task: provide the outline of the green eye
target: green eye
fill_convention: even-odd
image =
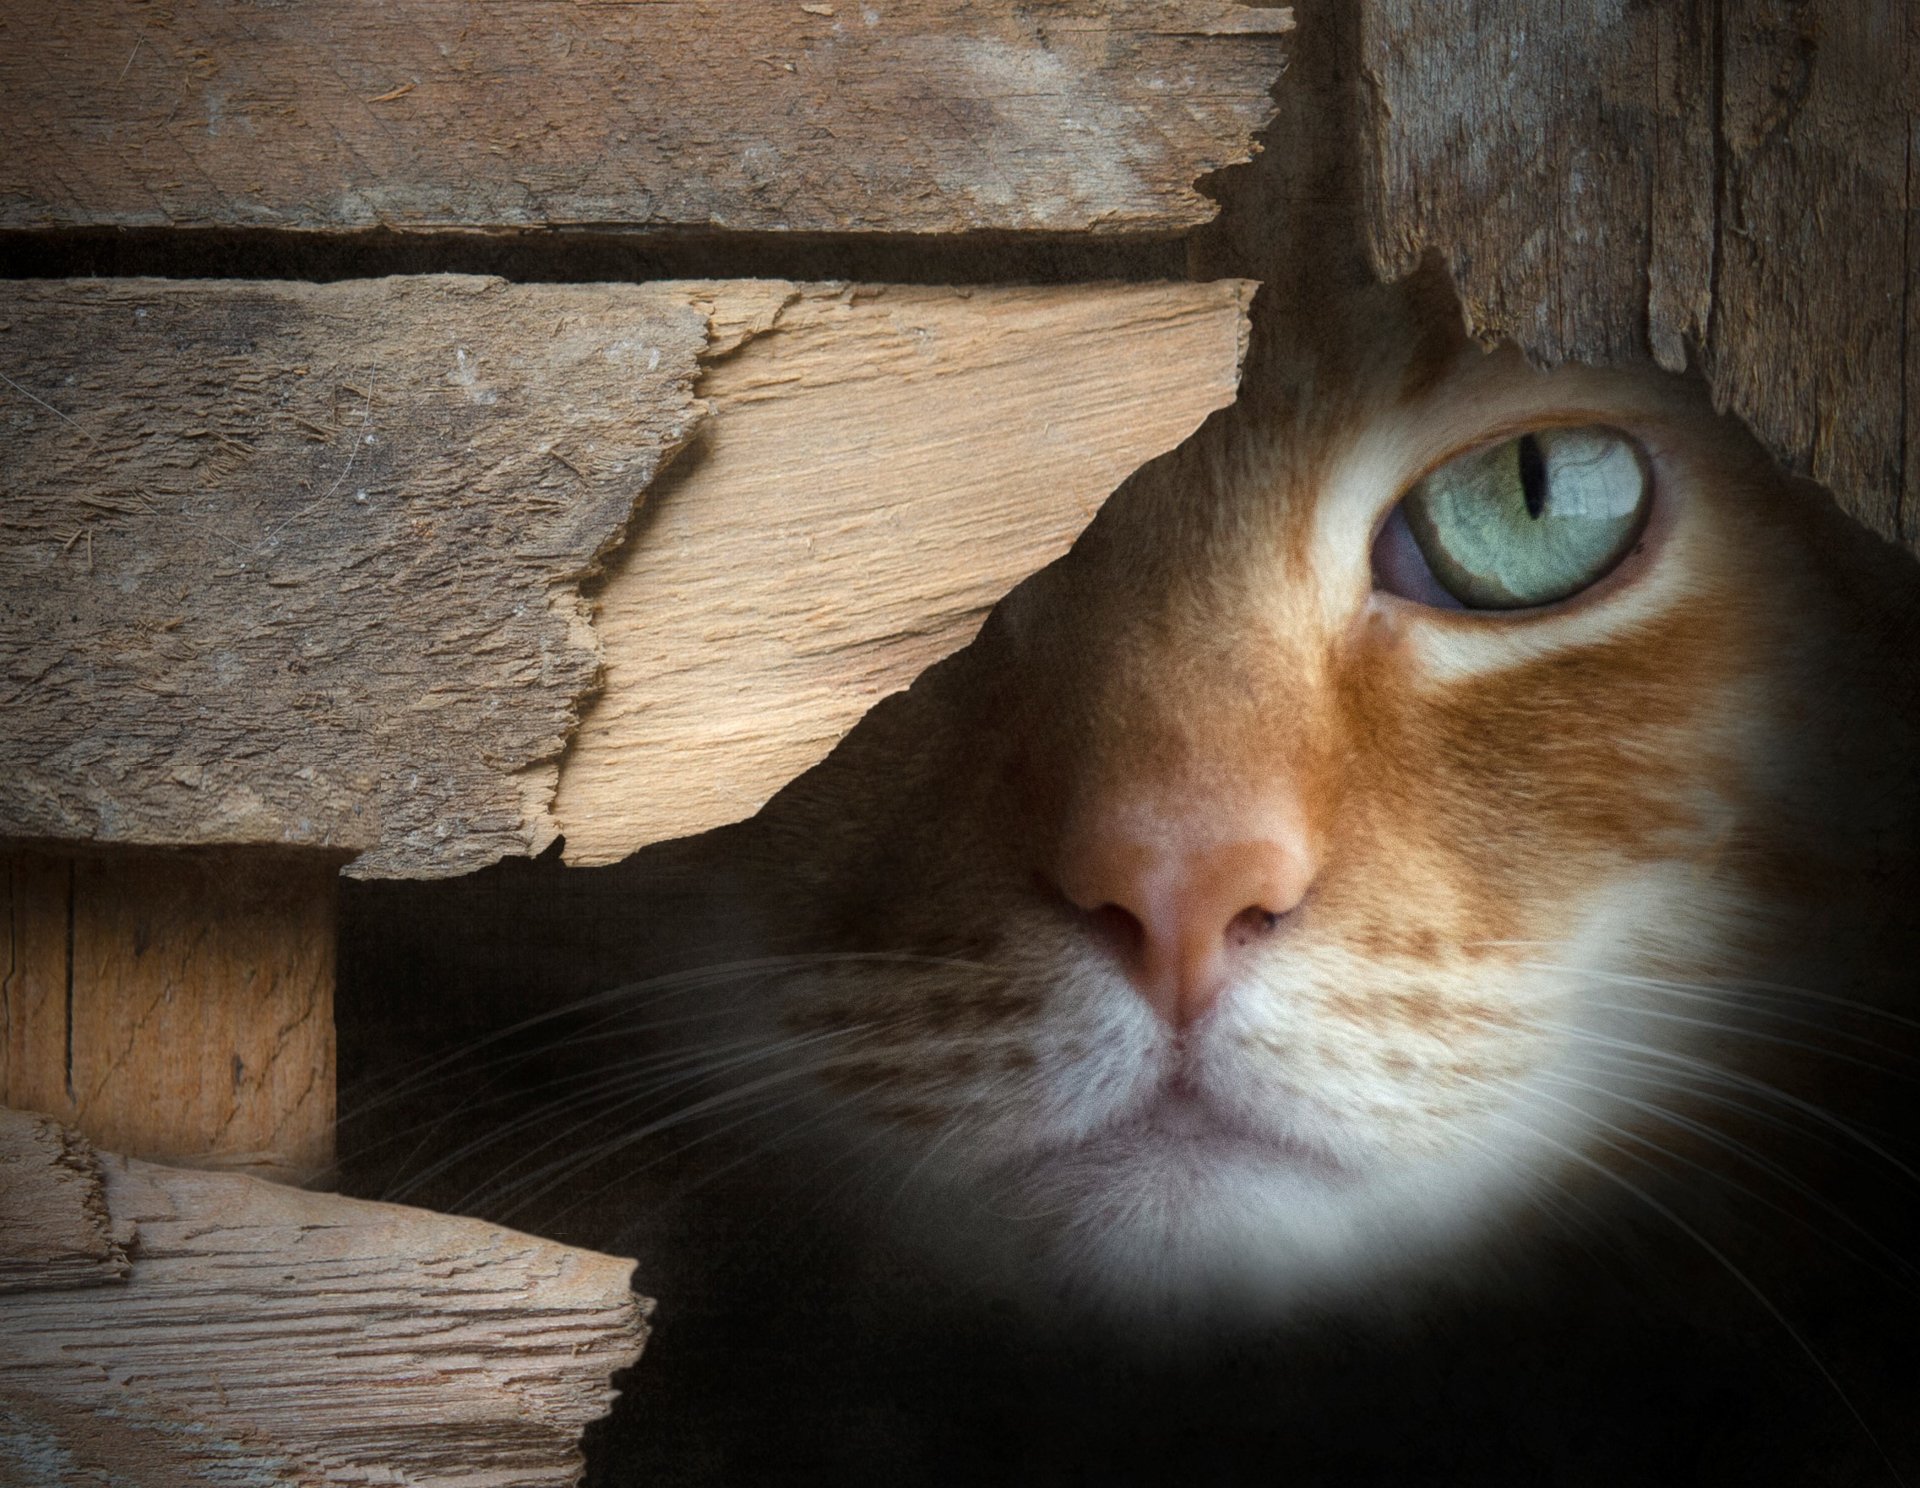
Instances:
[[[1650,484],[1644,458],[1635,443],[1614,429],[1591,426],[1543,429],[1458,457],[1428,474],[1403,497],[1402,509],[1408,529],[1438,584],[1467,608],[1506,609],[1550,604],[1587,588],[1615,567],[1639,538],[1650,504]]]

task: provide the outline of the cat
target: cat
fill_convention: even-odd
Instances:
[[[1062,1455],[1061,1475],[1172,1461],[1258,1480],[1319,1427],[1351,1454],[1375,1420],[1397,1420],[1419,1448],[1343,1460],[1327,1481],[1397,1481],[1440,1442],[1532,1431],[1545,1461],[1651,1379],[1675,1421],[1736,1400],[1741,1468],[1680,1469],[1646,1413],[1598,1481],[1792,1481],[1843,1460],[1871,1482],[1911,1455],[1911,1150],[1915,686],[1912,562],[1787,475],[1690,380],[1634,370],[1537,369],[1469,341],[1440,274],[1278,315],[1291,365],[1115,496],[1068,557],[1010,595],[973,645],[885,705],[751,824],[595,874],[506,877],[512,909],[463,919],[465,955],[492,962],[512,940],[548,995],[597,989],[584,1030],[556,1043],[517,1157],[481,1131],[481,1207],[565,1183],[588,1157],[666,1318],[616,1464],[657,1461],[660,1419],[712,1411],[757,1355],[768,1377],[722,1430],[731,1480],[777,1477],[753,1426],[805,1376],[825,1474],[856,1481],[843,1438],[859,1401],[894,1401],[880,1482],[922,1476],[980,1445],[931,1402],[961,1395]],[[725,1367],[692,1393],[673,1349],[675,1305]],[[672,1191],[736,1180],[720,1218],[681,1222]],[[1136,1435],[1157,1406],[1207,1426],[1199,1448]],[[702,1280],[689,1255],[807,1257],[755,1284],[733,1259]],[[1479,1466],[1501,1482],[1521,1450],[1503,1436]],[[1518,1411],[1509,1361],[1552,1404]],[[1435,1384],[1495,1371],[1468,1406]],[[1670,1334],[1697,1294],[1715,1299],[1695,1333]],[[1781,1448],[1788,1400],[1815,1423]],[[819,1364],[830,1336],[866,1363]],[[1343,1381],[1296,1400],[1302,1377]],[[822,1260],[822,1231],[854,1259]]]
[[[846,954],[730,999],[715,1034],[793,1050],[742,1065],[754,1080],[806,1070],[808,1138],[913,1185],[912,1210],[947,1261],[1127,1313],[1283,1309],[1292,1298],[1380,1288],[1407,1269],[1465,1267],[1548,1202],[1674,1205],[1755,1126],[1808,1109],[1862,1034],[1878,1054],[1905,1044],[1868,1006],[1907,992],[1879,935],[1902,913],[1911,830],[1912,631],[1900,558],[1851,533],[1823,493],[1792,481],[1690,382],[1645,372],[1530,368],[1515,352],[1484,352],[1416,285],[1366,296],[1327,325],[1306,392],[1237,411],[1132,483],[1064,560],[1017,590],[970,648],[773,805],[763,823],[787,898],[809,908],[788,941]],[[1889,580],[1879,610],[1844,575],[1849,561]]]
[[[554,1053],[524,1158],[481,1135],[482,1197],[545,1191],[597,1156],[617,1208],[662,1147],[697,1184],[737,1169],[734,1239],[804,1207],[863,1258],[822,1290],[836,1309],[880,1267],[936,1300],[883,1349],[889,1303],[854,1330],[884,1360],[826,1414],[884,1388],[909,1340],[962,1335],[983,1307],[1021,1320],[984,1349],[1001,1384],[1045,1354],[1035,1399],[1063,1399],[1068,1378],[1214,1410],[1224,1360],[1285,1338],[1283,1376],[1328,1372],[1368,1327],[1376,1381],[1494,1329],[1480,1356],[1531,1358],[1570,1316],[1559,1299],[1522,1324],[1509,1313],[1626,1270],[1683,1294],[1715,1285],[1781,1346],[1823,1425],[1813,1459],[1879,1475],[1914,1445],[1890,1359],[1914,1367],[1905,1339],[1829,1338],[1808,1279],[1858,1269],[1868,1296],[1909,1296],[1914,931],[1915,581],[1911,559],[1848,522],[1825,492],[1790,477],[1690,379],[1640,370],[1540,369],[1468,339],[1442,271],[1268,306],[1248,396],[1115,495],[1067,557],[1012,593],[972,645],[881,708],[750,824],[595,874],[563,873],[508,913],[465,917],[459,942],[477,965],[512,940],[548,996],[625,985]],[[751,1354],[794,1284],[756,1291],[735,1279],[709,1287],[757,1299],[724,1337]],[[673,1311],[676,1255],[716,1243],[662,1230],[633,1242]],[[1581,1350],[1611,1358],[1592,1311],[1579,1307]],[[1235,1457],[1259,1481],[1278,1446]],[[1409,1344],[1406,1319],[1453,1318]]]

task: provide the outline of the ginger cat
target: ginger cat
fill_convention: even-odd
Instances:
[[[367,884],[350,896],[344,1003],[407,979],[388,952],[356,972],[351,927],[374,904],[437,957],[421,979],[457,985],[517,960],[540,997],[596,993],[523,1089],[519,1122],[447,1104],[441,1117],[479,1173],[458,1189],[386,1188],[633,1252],[664,1313],[595,1481],[1120,1481],[1483,1482],[1883,1481],[1914,1458],[1914,1090],[1915,566],[1779,467],[1689,379],[1625,370],[1540,370],[1467,341],[1441,275],[1395,286],[1269,289],[1247,396],[1115,495],[1069,556],[1010,595],[972,646],[893,699],[752,823],[603,870],[503,869],[445,936],[425,932],[435,891]],[[569,1230],[577,1202],[617,1219]]]
[[[936,1247],[961,1268],[998,1269],[1123,1312],[1284,1308],[1290,1298],[1379,1288],[1410,1268],[1466,1269],[1558,1204],[1690,1206],[1703,1162],[1766,1188],[1772,1126],[1811,1127],[1838,1070],[1861,1096],[1857,1055],[1905,1049],[1906,965],[1883,941],[1911,904],[1913,645],[1906,560],[1851,529],[1823,493],[1790,480],[1689,382],[1653,374],[1533,368],[1466,342],[1431,283],[1328,306],[1295,387],[1237,409],[1131,483],[1066,558],[1015,592],[971,649],[892,706],[767,813],[786,901],[809,906],[798,940],[853,953],[738,998],[719,1035],[792,1044],[742,1069],[803,1071],[795,1137],[897,1172]]]

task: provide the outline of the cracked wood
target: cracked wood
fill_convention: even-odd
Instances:
[[[970,640],[992,605],[1020,579],[1061,554],[1111,491],[1138,465],[1177,444],[1236,394],[1252,284],[1228,279],[1209,284],[961,292],[900,286],[797,291],[768,312],[767,329],[713,366],[700,386],[715,412],[701,438],[650,498],[638,541],[611,566],[596,603],[607,677],[563,763],[554,809],[570,863],[606,863],[659,839],[687,835],[751,815],[783,784],[818,762],[876,701]]]
[[[0,561],[0,836],[161,844],[266,843],[364,851],[359,872],[446,874],[546,846],[554,765],[599,667],[577,586],[623,533],[640,493],[702,417],[692,390],[708,319],[672,286],[517,286],[483,278],[425,277],[333,284],[148,281],[25,282],[0,290]]]

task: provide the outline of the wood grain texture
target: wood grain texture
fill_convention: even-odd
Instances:
[[[362,850],[349,871],[366,876],[445,875],[544,847],[563,826],[574,852],[602,854],[742,816],[826,751],[875,698],[965,641],[992,600],[1062,549],[1114,484],[1232,398],[1245,331],[1246,283],[982,290],[801,287],[770,281],[549,288],[440,277],[326,286],[77,281],[0,287],[0,480],[14,496],[0,510],[0,836],[140,843],[271,843]],[[615,547],[650,479],[705,420],[728,427],[679,467],[606,586],[596,639],[579,589]],[[610,696],[568,761],[565,802],[556,798],[561,750],[602,673]]]
[[[51,1111],[69,1111],[68,1063],[70,1055],[72,939],[75,867],[69,856],[9,850],[0,854],[0,895],[4,895],[5,971],[0,974],[0,1105]]]
[[[101,1164],[92,1146],[82,1136],[48,1117],[0,1110],[0,1294],[31,1290],[58,1290],[123,1281],[131,1270],[125,1248],[132,1235],[123,1226],[117,1234],[107,1206]]]
[[[1882,532],[1912,544],[1920,539],[1920,509],[1905,500],[1909,444],[1920,446],[1920,384],[1906,378],[1908,305],[1920,280],[1911,145],[1920,123],[1920,10],[1904,0],[1742,0],[1729,6],[1724,23],[1723,173],[1718,264],[1707,366],[1718,402],[1737,410],[1798,470],[1831,487],[1854,514]]]
[[[571,1485],[580,1473],[579,1432],[611,1404],[610,1376],[638,1358],[651,1305],[630,1292],[631,1261],[569,1248],[472,1220],[288,1189],[241,1176],[180,1171],[111,1156],[97,1166],[91,1191],[64,1176],[74,1160],[38,1117],[0,1110],[0,1259],[12,1234],[81,1232],[118,1259],[118,1283],[73,1291],[50,1261],[45,1285],[0,1296],[0,1483],[30,1485],[105,1482],[151,1488],[203,1481],[255,1485],[418,1485],[422,1488]]]
[[[1912,156],[1920,119],[1920,9],[1898,0],[1716,0],[1712,5],[1574,6],[1531,0],[1367,0],[1358,59],[1370,113],[1372,251],[1379,267],[1397,277],[1429,249],[1448,257],[1472,328],[1486,338],[1512,337],[1542,362],[1651,359],[1671,370],[1698,365],[1722,407],[1733,409],[1794,469],[1828,484],[1851,512],[1884,534],[1910,543],[1920,538],[1910,447],[1920,419],[1920,381],[1907,375],[1914,282]]]
[[[341,854],[216,849],[59,854],[15,850],[0,855],[0,899],[4,899],[0,984],[0,1104],[50,1112],[104,1146],[138,1156],[300,1182],[319,1179],[333,1164],[335,911]]]
[[[699,422],[693,387],[708,322],[680,290],[642,286],[511,286],[497,280],[427,277],[326,285],[120,281],[22,282],[0,293],[0,709],[0,836],[148,843],[267,843],[365,850],[364,873],[451,873],[544,846],[555,762],[598,665],[578,585],[621,534],[651,476]]]
[[[780,306],[770,329],[713,366],[700,388],[715,410],[704,436],[650,499],[638,539],[599,591],[597,620],[607,678],[563,763],[554,809],[570,863],[608,863],[651,841],[690,834],[752,814],[785,782],[820,760],[873,703],[970,639],[992,604],[1021,578],[1061,553],[1113,488],[1144,460],[1175,445],[1235,394],[1251,284],[1226,280],[1207,285],[1143,285],[1081,290],[804,289]]]
[[[1267,120],[1291,11],[1242,7],[1233,0],[996,0],[841,0],[821,6],[776,0],[515,0],[457,7],[438,0],[322,0],[293,7],[189,0],[163,7],[122,0],[80,11],[47,0],[14,0],[0,8],[0,227],[222,225],[306,230],[588,226],[766,231],[953,233],[985,229],[1174,233],[1213,216],[1195,180],[1252,153],[1251,135]]]

